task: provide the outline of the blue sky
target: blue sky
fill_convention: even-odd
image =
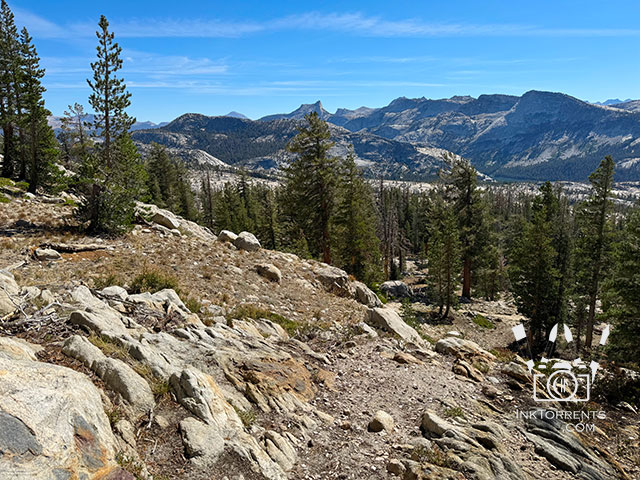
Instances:
[[[95,30],[100,14],[106,15],[124,52],[123,75],[133,95],[130,112],[140,120],[165,121],[187,112],[219,115],[235,110],[255,118],[271,113],[288,112],[303,104],[320,100],[330,112],[340,107],[383,106],[399,96],[436,98],[487,93],[521,94],[532,89],[560,91],[591,102],[611,98],[639,98],[640,2],[567,1],[405,1],[226,1],[158,0],[150,1],[8,0],[20,25],[28,26],[48,73],[45,79],[47,107],[59,116],[70,102],[87,103],[88,89],[86,82],[95,53]]]

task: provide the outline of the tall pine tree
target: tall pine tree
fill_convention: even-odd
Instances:
[[[355,163],[353,153],[349,153],[347,157],[341,161],[339,188],[334,222],[335,234],[335,249],[336,264],[362,281],[370,283],[381,278],[380,260],[379,241],[376,235],[376,212],[372,190],[362,176]]]
[[[22,71],[21,102],[23,109],[20,126],[26,140],[24,147],[24,173],[29,183],[29,191],[35,193],[40,186],[50,184],[54,178],[56,168],[54,164],[58,152],[54,134],[46,119],[51,113],[44,107],[44,100],[42,96],[45,90],[41,83],[45,71],[39,65],[40,60],[27,29],[23,28],[20,38],[20,47],[22,59]]]
[[[453,160],[450,172],[444,174],[444,179],[448,184],[448,195],[452,202],[457,219],[462,249],[463,269],[463,276],[462,297],[471,299],[472,276],[474,262],[481,253],[487,242],[488,231],[485,222],[485,205],[480,192],[477,188],[477,172],[467,159],[458,158]]]
[[[98,42],[97,53],[98,60],[91,64],[94,73],[93,80],[87,80],[92,91],[89,101],[95,112],[94,134],[102,141],[96,143],[93,155],[86,159],[81,170],[82,184],[86,186],[85,195],[86,199],[79,211],[81,218],[90,221],[89,228],[94,231],[103,231],[117,233],[127,229],[133,219],[134,214],[135,200],[141,197],[145,189],[146,173],[139,155],[128,133],[129,128],[135,120],[127,115],[125,110],[130,104],[130,94],[126,89],[123,79],[115,76],[122,66],[121,48],[114,40],[114,35],[108,29],[109,24],[105,17],[101,16],[97,33]]]
[[[578,207],[576,216],[577,232],[575,254],[576,272],[578,289],[583,298],[587,308],[586,321],[585,348],[591,348],[597,301],[599,296],[601,283],[607,268],[611,244],[611,218],[613,190],[614,160],[608,155],[589,177],[592,189],[589,198]],[[578,312],[578,319],[583,317],[582,312]],[[581,331],[582,327],[580,321],[577,328]]]
[[[305,115],[306,125],[301,126],[298,133],[287,146],[288,150],[298,155],[285,170],[286,179],[285,187],[288,191],[291,202],[288,206],[297,224],[301,229],[314,256],[320,256],[325,263],[331,263],[331,221],[334,205],[337,185],[336,176],[338,160],[327,153],[334,143],[330,141],[330,132],[328,124],[318,116],[316,112]]]
[[[2,176],[9,178],[14,176],[20,164],[19,153],[19,147],[16,132],[18,119],[19,103],[20,70],[21,64],[19,38],[14,16],[6,0],[1,0],[0,5],[0,126],[3,132],[3,155]]]

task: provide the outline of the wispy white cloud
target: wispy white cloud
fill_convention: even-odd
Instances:
[[[25,25],[32,36],[43,38],[63,38],[69,35],[69,32],[62,27],[52,22],[25,9],[13,7],[12,10],[14,14],[16,23],[21,28]]]
[[[429,22],[416,18],[393,20],[377,16],[370,16],[360,13],[333,13],[309,12],[264,21],[191,18],[173,19],[141,18],[112,22],[112,28],[119,38],[160,38],[164,37],[201,38],[231,38],[264,33],[295,30],[312,31],[332,31],[352,35],[370,37],[406,37],[410,38],[433,37],[621,37],[640,36],[640,29],[622,28],[551,28],[534,25],[506,24],[443,23]],[[18,23],[26,25],[36,37],[47,38],[88,37],[95,35],[96,23],[74,22],[61,26],[24,9],[14,9]]]

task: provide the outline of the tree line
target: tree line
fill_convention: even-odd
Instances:
[[[543,351],[548,333],[555,324],[569,324],[576,330],[576,350],[586,354],[592,349],[596,322],[607,319],[615,324],[610,354],[619,360],[640,362],[640,353],[636,347],[640,323],[640,209],[620,210],[613,201],[614,160],[607,156],[589,178],[591,189],[587,198],[573,205],[560,189],[546,182],[534,197],[509,188],[478,184],[477,171],[466,159],[451,156],[440,180],[421,192],[363,178],[353,152],[340,158],[331,155],[332,143],[328,124],[312,112],[286,147],[293,156],[278,186],[252,181],[245,172],[238,180],[216,188],[209,171],[198,172],[200,184],[196,194],[187,168],[160,145],[153,145],[143,160],[128,132],[135,119],[126,114],[132,100],[121,75],[121,50],[103,15],[98,24],[96,53],[88,102],[94,114],[90,122],[83,106],[75,102],[66,112],[58,140],[48,124],[41,80],[44,76],[34,44],[25,27],[19,34],[11,11],[5,0],[0,5],[0,126],[3,136],[2,176],[28,182],[30,192],[72,189],[82,200],[75,213],[89,231],[115,234],[128,231],[135,216],[135,201],[148,201],[216,230],[253,231],[267,248],[287,251],[335,265],[372,286],[403,275],[408,257],[424,263],[428,279],[428,297],[436,307],[435,316],[445,320],[457,302],[481,296],[492,301],[502,295],[513,295],[520,312],[527,317],[533,349]]]

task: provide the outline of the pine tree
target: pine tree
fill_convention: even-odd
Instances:
[[[553,229],[548,217],[548,205],[545,204],[544,192],[535,199],[531,220],[525,222],[522,229],[515,242],[510,257],[509,275],[519,312],[528,318],[529,331],[532,338],[533,350],[537,352],[543,349],[543,340],[552,326],[559,322],[556,297],[558,293],[558,283],[559,273],[556,267],[557,253],[553,245]]]
[[[427,255],[428,277],[431,284],[435,302],[439,305],[439,316],[446,319],[449,315],[450,309],[457,301],[456,290],[459,284],[460,260],[461,247],[456,219],[450,206],[445,204],[442,198],[438,198],[432,207],[431,228],[432,234],[429,240],[429,247]]]
[[[361,280],[368,283],[379,280],[381,275],[379,241],[376,235],[375,224],[376,214],[372,191],[355,164],[353,153],[349,153],[347,157],[341,161],[339,188],[334,223],[336,241],[334,250],[337,265]]]
[[[20,149],[16,135],[19,107],[20,66],[21,66],[19,38],[14,16],[6,0],[2,0],[0,4],[0,126],[3,132],[3,154],[2,177],[13,178],[20,165],[19,151]]]
[[[315,111],[304,116],[307,124],[300,127],[299,132],[287,146],[289,151],[298,155],[285,170],[286,184],[292,203],[289,207],[297,224],[301,228],[314,256],[320,256],[325,263],[331,263],[331,219],[333,212],[336,188],[337,159],[327,153],[334,143],[330,141],[330,132],[328,124],[319,117]]]
[[[143,163],[127,131],[135,120],[126,114],[125,110],[130,104],[130,95],[127,91],[123,79],[116,77],[116,72],[122,67],[121,48],[114,41],[114,35],[108,31],[108,22],[103,15],[99,23],[97,52],[98,60],[91,64],[94,73],[93,81],[87,81],[92,90],[89,101],[95,111],[94,134],[103,140],[96,143],[93,154],[84,161],[81,168],[79,185],[85,186],[84,192],[86,199],[79,211],[81,219],[90,221],[89,230],[118,233],[128,228],[133,218],[136,199],[141,198],[144,192],[147,178]]]
[[[109,23],[103,14],[99,22],[99,29],[96,33],[99,43],[96,49],[98,59],[90,65],[93,71],[93,80],[86,80],[92,92],[88,100],[95,112],[94,130],[103,140],[98,148],[101,156],[107,168],[111,167],[114,160],[111,145],[120,136],[127,133],[136,119],[131,117],[124,110],[131,105],[130,99],[131,95],[127,90],[123,79],[115,76],[122,67],[123,62],[120,56],[122,51],[121,47],[114,41],[114,34],[108,31]]]
[[[214,199],[213,190],[211,184],[210,172],[207,169],[206,175],[201,178],[200,200],[201,210],[201,218],[203,225],[213,231],[215,226],[215,220]]]
[[[606,271],[611,243],[611,213],[612,209],[614,162],[611,157],[607,156],[589,177],[592,189],[590,197],[578,207],[576,216],[577,232],[575,255],[576,270],[578,290],[585,298],[588,310],[586,318],[585,348],[590,348],[592,343],[596,306],[602,280]],[[581,332],[582,325],[579,321],[578,328]]]
[[[25,173],[29,183],[29,191],[35,193],[40,186],[50,184],[55,173],[54,162],[58,154],[54,133],[46,121],[50,113],[45,107],[42,95],[45,90],[40,81],[44,76],[44,70],[39,67],[40,60],[27,29],[23,28],[20,39],[20,45],[23,62],[21,94],[22,98],[21,102],[24,108],[21,120],[21,129],[26,133],[22,136],[27,140],[24,146],[25,152]]]
[[[610,341],[609,354],[611,358],[626,363],[634,363],[640,366],[640,349],[638,349],[638,338],[640,338],[640,209],[636,207],[629,216],[628,221],[621,238],[615,247],[614,253],[615,267],[609,286],[609,296],[614,297],[607,312],[609,318],[613,320],[614,326]]]
[[[449,187],[447,193],[452,203],[457,218],[462,248],[463,266],[463,277],[462,298],[471,298],[472,275],[473,265],[486,243],[488,233],[485,223],[485,206],[477,186],[477,172],[467,159],[458,158],[453,161],[450,171],[443,176]]]

